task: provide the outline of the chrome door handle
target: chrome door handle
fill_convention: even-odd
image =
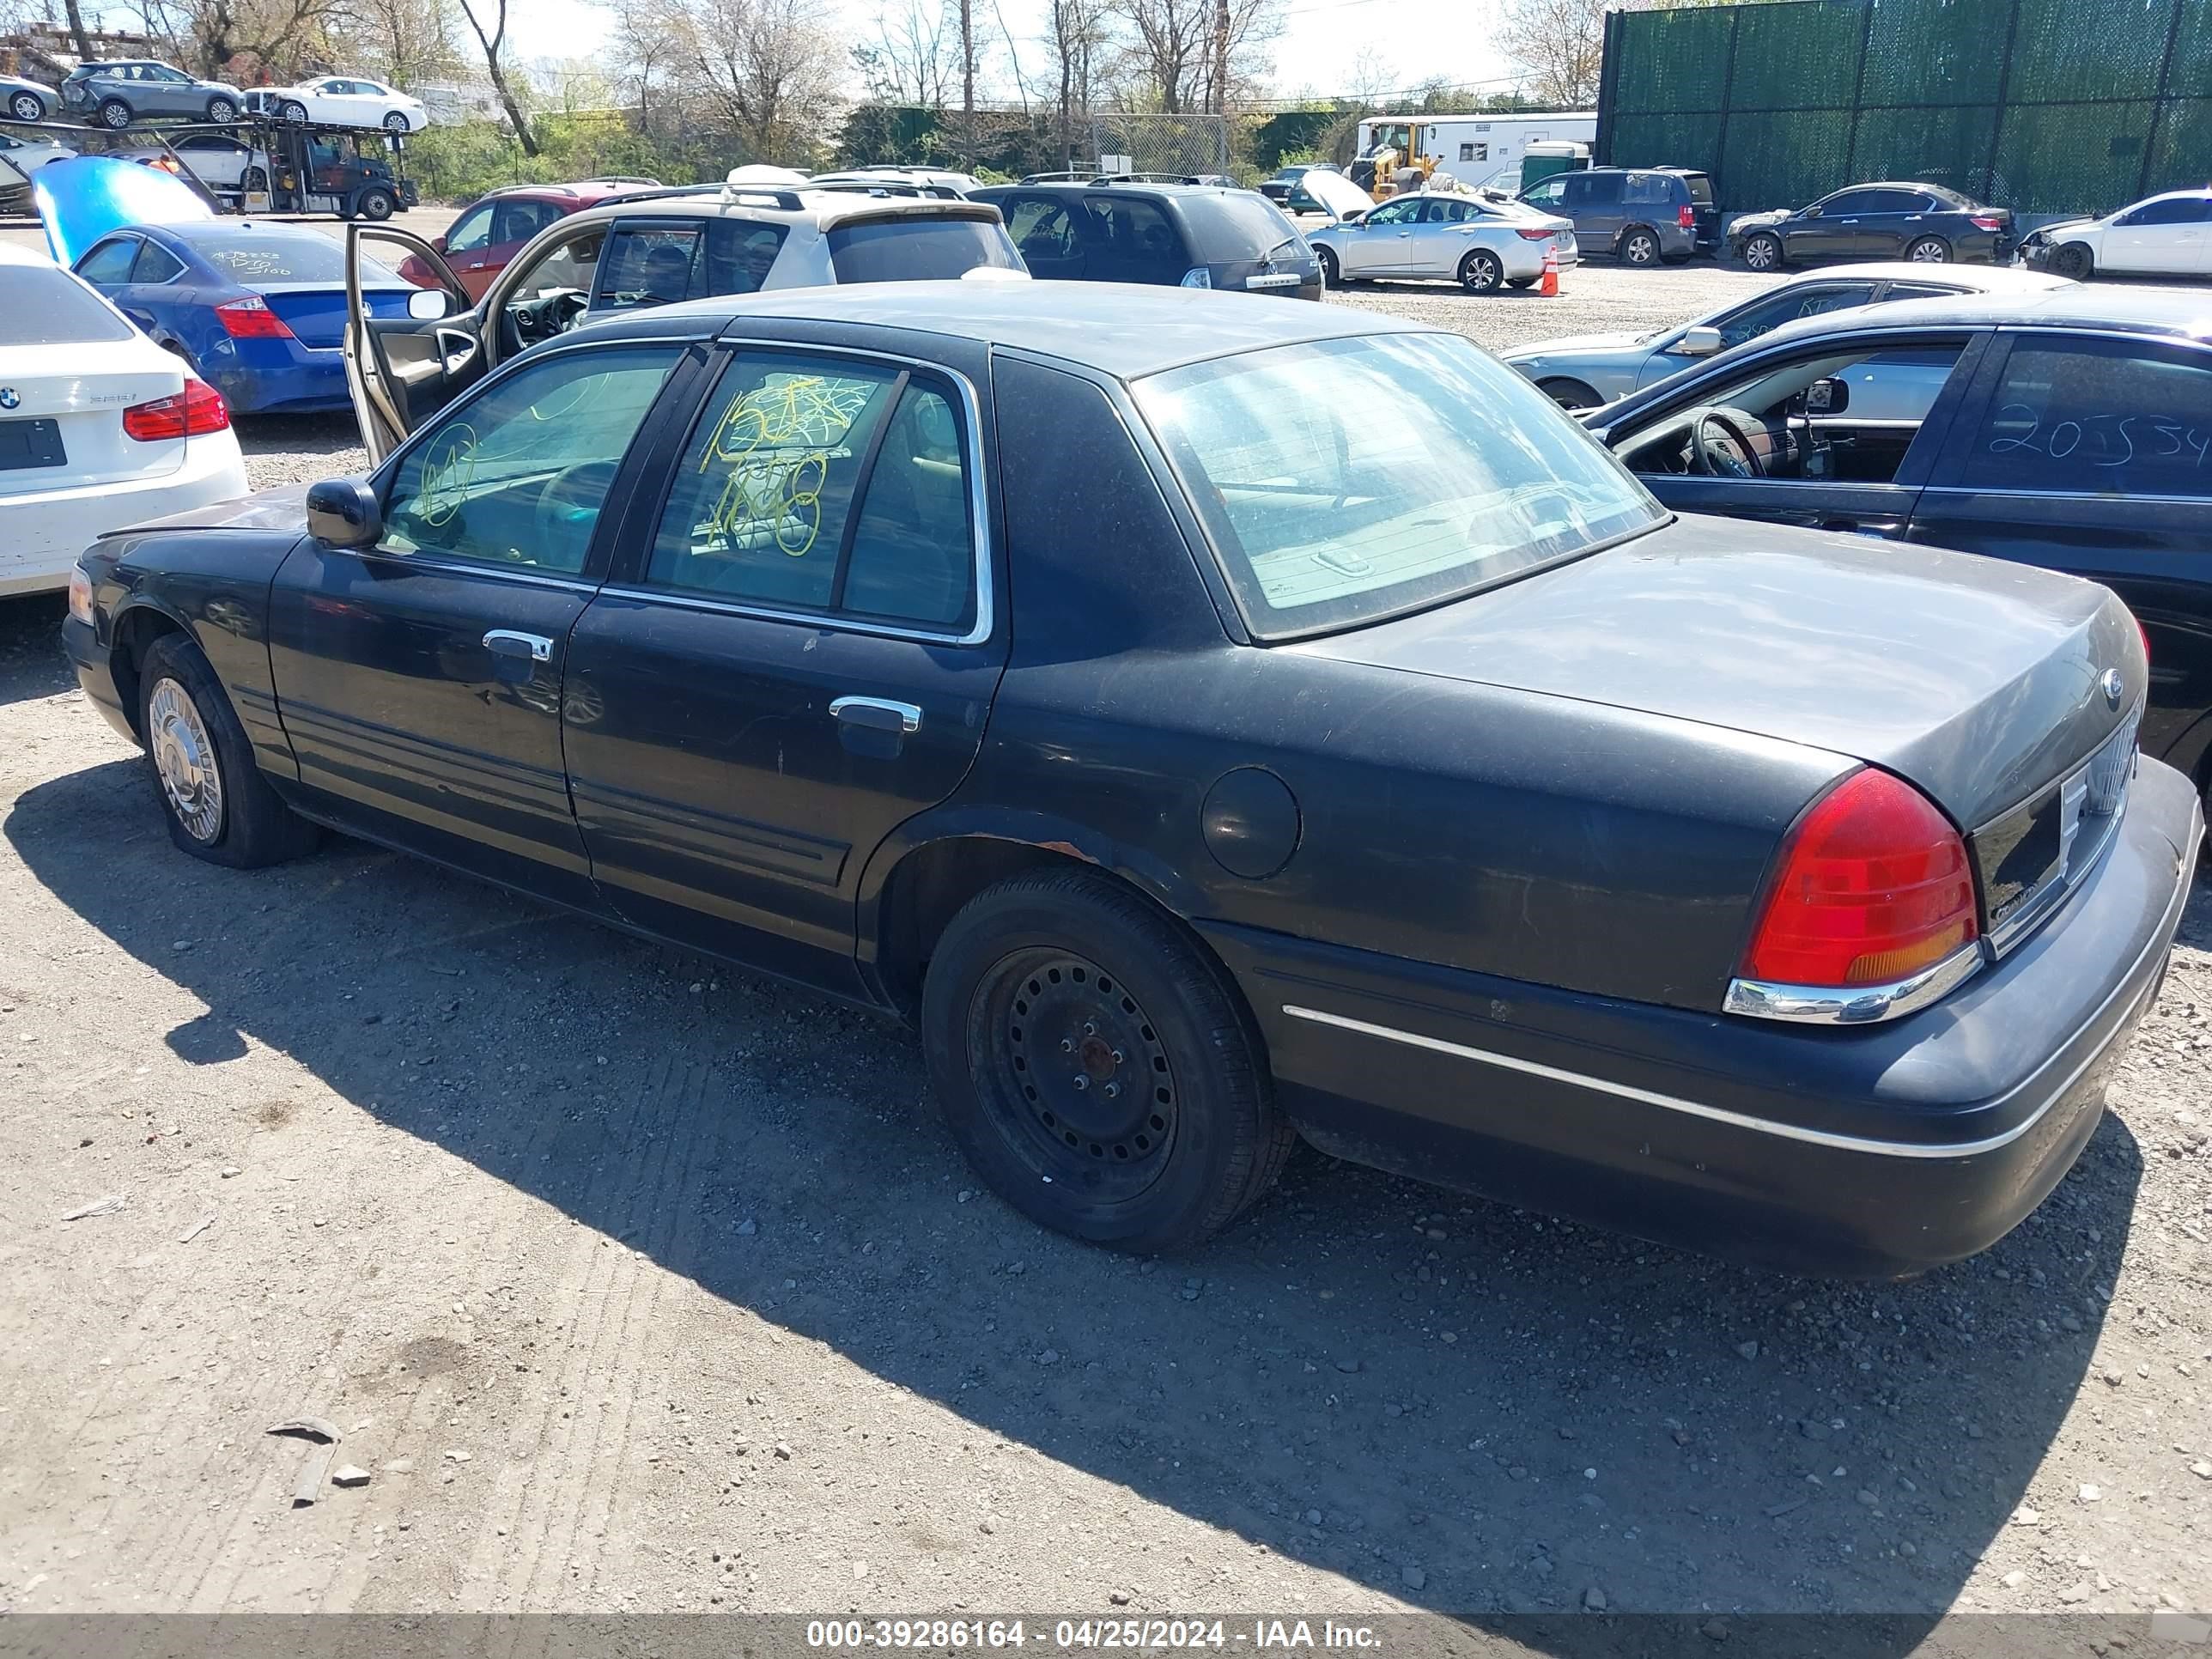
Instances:
[[[509,629],[492,629],[483,636],[483,646],[497,656],[527,659],[537,663],[549,662],[552,653],[553,641],[550,638]]]
[[[834,699],[829,707],[831,716],[839,721],[872,730],[910,735],[920,730],[923,711],[915,704],[866,696],[847,696]]]

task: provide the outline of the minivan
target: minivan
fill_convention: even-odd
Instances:
[[[1609,253],[1628,265],[1643,266],[1685,260],[1699,252],[1716,252],[1720,244],[1720,219],[1708,174],[1670,167],[1650,168],[1600,167],[1555,175],[1522,191],[1520,199],[1546,212],[1560,215],[1574,222],[1577,244],[1584,254]]]

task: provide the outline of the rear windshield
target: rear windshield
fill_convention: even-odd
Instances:
[[[1213,197],[1190,197],[1182,201],[1183,216],[1193,242],[1194,258],[1207,264],[1229,263],[1261,258],[1297,237],[1296,227],[1277,206],[1256,192],[1237,191]]]
[[[129,339],[136,331],[74,277],[57,269],[0,264],[0,347],[45,345],[73,343],[109,343]]]
[[[1167,449],[1255,635],[1276,638],[1358,625],[1468,592],[1664,521],[1665,512],[1617,461],[1529,382],[1455,335],[1386,334],[1261,349],[1165,372],[1137,383],[1137,400]]]
[[[1023,264],[1002,224],[993,219],[904,217],[833,225],[825,235],[839,283],[956,279],[977,266],[1021,270]]]
[[[191,239],[193,252],[219,271],[247,287],[260,283],[325,283],[338,286],[345,281],[344,250],[336,240],[312,233],[304,236],[280,238]],[[403,281],[394,271],[364,254],[362,259],[362,279],[368,284],[392,284]]]

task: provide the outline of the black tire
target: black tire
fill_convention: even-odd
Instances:
[[[1560,377],[1540,381],[1537,386],[1562,408],[1571,410],[1598,407],[1606,401],[1589,384],[1570,378]]]
[[[21,122],[39,122],[46,119],[46,112],[43,100],[34,94],[28,92],[19,92],[12,95],[9,101],[9,113],[13,119]]]
[[[240,175],[240,189],[244,191],[265,191],[268,188],[268,179],[265,172],[260,167],[249,167]]]
[[[397,205],[391,193],[380,187],[373,187],[362,191],[357,201],[357,210],[360,216],[373,222],[379,222],[390,219]]]
[[[224,94],[210,98],[206,110],[209,120],[219,124],[229,124],[236,121],[240,114],[236,102]]]
[[[1195,1247],[1233,1221],[1272,1186],[1297,1137],[1277,1109],[1258,1032],[1227,973],[1138,896],[1101,876],[1079,871],[1016,877],[987,890],[958,912],[937,945],[923,989],[922,1031],[930,1077],[952,1133],[986,1184],[1038,1225],[1104,1247],[1144,1254]]]
[[[1336,256],[1331,249],[1321,247],[1315,250],[1325,287],[1332,289],[1340,286],[1343,281]]]
[[[2049,259],[2049,268],[2055,274],[2078,281],[2087,281],[2094,273],[2094,255],[2087,245],[2076,242],[2064,245],[2055,251]]]
[[[1659,263],[1662,254],[1662,246],[1656,234],[1646,228],[1638,227],[1631,229],[1623,235],[1618,246],[1618,257],[1624,264],[1638,267],[1650,267]]]
[[[1516,277],[1507,279],[1506,287],[1517,290],[1524,290],[1534,287],[1540,279],[1537,277]]]
[[[129,105],[120,99],[111,98],[102,101],[98,106],[97,114],[100,123],[109,130],[121,130],[128,127],[132,118],[132,112]]]
[[[276,795],[253,760],[251,745],[213,670],[198,647],[180,634],[168,634],[155,641],[140,665],[140,725],[155,789],[173,842],[180,850],[209,862],[233,868],[256,868],[289,860],[313,850],[321,838],[319,828],[295,813]],[[197,818],[209,805],[205,790],[173,787],[168,779],[189,774],[203,778],[210,773],[217,784],[207,822],[189,823],[180,812],[179,799],[190,801]],[[164,756],[167,745],[175,745],[178,753]]]
[[[1745,240],[1742,252],[1743,261],[1748,269],[1763,273],[1779,271],[1786,265],[1786,254],[1781,238],[1766,233],[1756,233]]]
[[[381,123],[386,131],[404,134],[410,131],[407,117],[403,112],[394,111],[387,113]]]
[[[1463,289],[1473,294],[1494,294],[1504,284],[1504,268],[1502,263],[1495,254],[1485,249],[1477,249],[1469,252],[1462,261],[1458,271],[1458,278]]]
[[[308,119],[308,112],[303,104],[296,100],[287,100],[281,105],[278,112],[279,118],[289,123],[303,124]]]
[[[1941,237],[1927,236],[1914,240],[1905,248],[1903,257],[1908,263],[1949,263],[1952,258],[1952,251],[1948,244]]]

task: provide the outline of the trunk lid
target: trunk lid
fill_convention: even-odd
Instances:
[[[258,289],[269,308],[288,325],[301,344],[315,349],[337,349],[342,343],[347,311],[347,293],[342,283],[337,286],[266,286]],[[411,286],[368,289],[364,296],[371,315],[380,318],[405,317]]]
[[[185,384],[184,363],[154,351],[136,334],[127,340],[10,347],[0,374],[16,402],[0,414],[0,499],[75,486],[163,475],[183,465],[187,439],[143,442],[128,437],[122,427],[125,409],[179,393]]]
[[[1426,612],[1285,648],[1443,678],[1477,681],[1662,714],[1802,744],[1883,767],[1915,783],[1970,834],[2070,772],[2129,718],[2144,696],[2148,670],[2132,616],[2103,587],[2033,568],[1929,549],[1712,518],[1689,517],[1613,550]],[[2108,670],[2119,677],[2116,702],[2101,689]]]

